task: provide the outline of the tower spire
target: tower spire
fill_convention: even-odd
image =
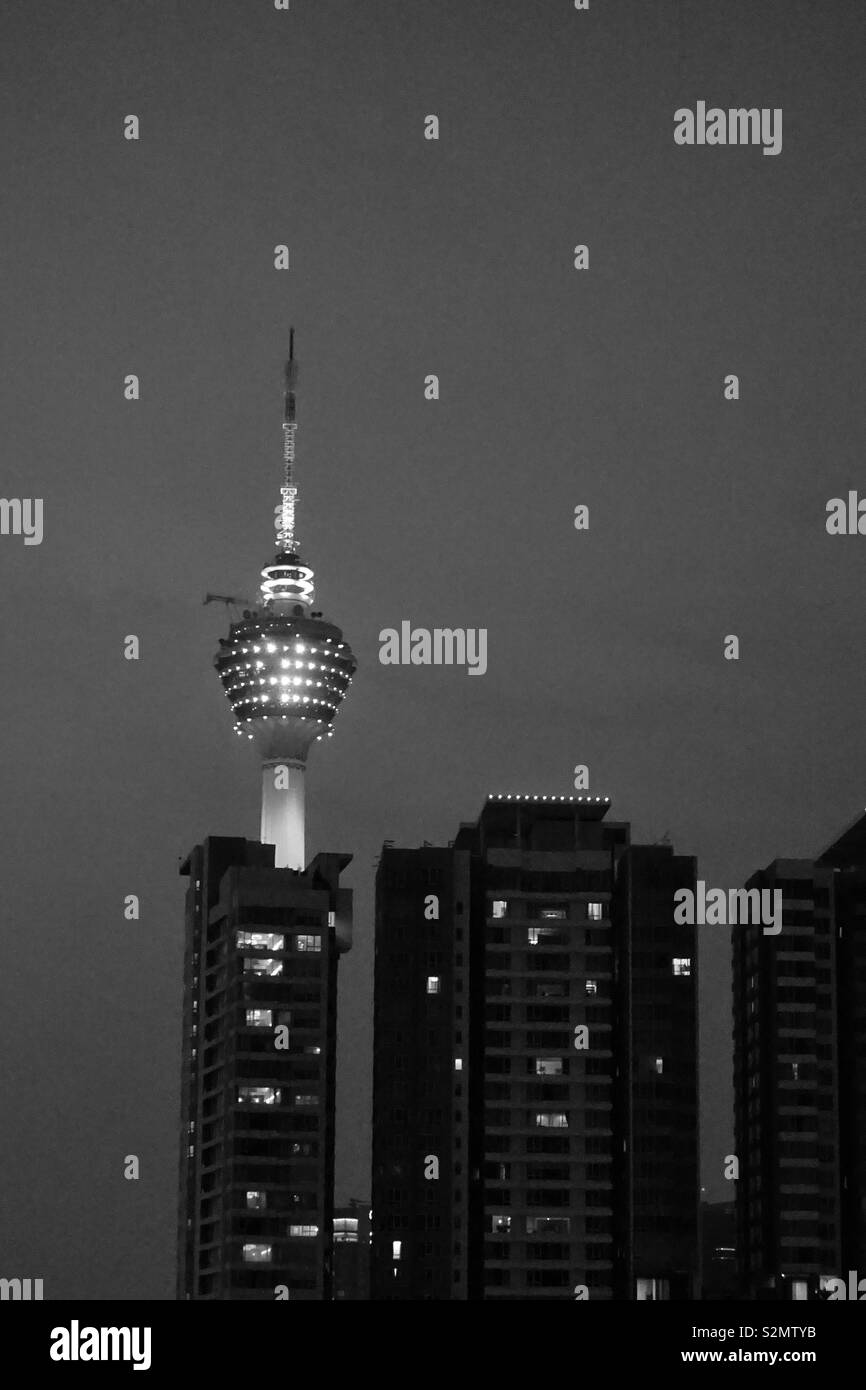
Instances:
[[[297,430],[295,389],[297,381],[298,368],[294,356],[294,328],[290,327],[289,356],[285,366],[284,416],[283,428],[284,438],[283,456],[284,460],[284,482],[281,491],[282,501],[277,510],[278,514],[277,532],[280,549],[287,553],[296,553],[295,529],[295,509],[297,488],[294,484],[295,436]]]
[[[295,532],[295,517],[298,489],[294,480],[296,420],[296,391],[298,366],[294,356],[294,328],[290,327],[289,355],[284,368],[284,389],[283,452],[284,468],[283,485],[280,490],[281,502],[276,506],[274,523],[277,535],[277,554],[273,563],[263,570],[262,596],[265,604],[283,603],[300,604],[309,609],[314,601],[313,570],[301,562],[298,542]]]

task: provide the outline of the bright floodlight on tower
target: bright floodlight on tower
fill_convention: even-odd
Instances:
[[[356,668],[355,658],[340,629],[313,612],[314,595],[313,570],[301,560],[295,530],[297,488],[294,482],[297,372],[292,328],[285,377],[283,484],[275,514],[278,553],[262,571],[261,604],[257,611],[244,611],[243,620],[232,624],[228,639],[221,639],[215,665],[234,714],[236,732],[255,741],[262,761],[261,841],[275,845],[275,867],[305,868],[304,793],[306,757],[312,743],[332,734],[334,721]]]

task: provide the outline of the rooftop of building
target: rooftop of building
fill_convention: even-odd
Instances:
[[[866,811],[863,812],[819,855],[816,862],[825,866],[843,868],[855,863],[863,864],[866,859]]]

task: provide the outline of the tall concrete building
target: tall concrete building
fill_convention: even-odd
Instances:
[[[866,1264],[866,879],[866,815],[813,860],[778,859],[750,879],[746,887],[782,893],[782,929],[778,935],[765,934],[761,926],[733,927],[735,1132],[739,1174],[737,1185],[737,1237],[740,1288],[743,1297],[800,1300],[820,1297],[833,1281]]]
[[[745,1298],[805,1299],[816,1294],[821,1274],[838,1269],[841,1257],[841,1189],[837,1149],[839,1129],[839,1058],[836,1007],[838,963],[832,897],[832,871],[809,860],[778,859],[749,879],[747,889],[782,893],[782,932],[767,934],[762,925],[733,926],[735,1146],[737,1162],[737,1240],[740,1289]]]
[[[841,1210],[841,1266],[835,1277],[846,1277],[851,1269],[866,1277],[866,814],[861,815],[818,856],[817,866],[833,871],[832,899],[835,924],[837,1023],[839,1068],[839,1147]]]
[[[464,825],[448,848],[383,849],[377,877],[374,1054],[372,1298],[487,1300],[658,1299],[692,1297],[697,1277],[698,1161],[695,928],[673,924],[674,891],[694,885],[696,866],[664,845],[630,847],[628,825],[606,821],[606,798],[489,797],[476,823]]]
[[[351,942],[351,892],[339,887],[339,876],[350,856],[318,854],[304,872],[273,868],[274,846],[219,837],[196,846],[180,870],[187,878],[182,1105],[185,1126],[181,1165],[178,1297],[182,1299],[331,1299],[337,989],[337,957]]]
[[[261,842],[211,836],[193,850],[180,869],[189,879],[186,904],[178,1298],[330,1300],[333,1288],[333,1194],[337,961],[351,943],[351,894],[339,881],[352,856],[324,852],[306,863],[304,803],[305,759],[312,743],[329,735],[356,665],[340,630],[314,610],[313,570],[301,561],[295,530],[296,365],[292,338],[286,370],[281,500],[276,508],[277,554],[262,572],[261,604],[234,622],[214,661],[240,734],[255,742],[262,764]]]

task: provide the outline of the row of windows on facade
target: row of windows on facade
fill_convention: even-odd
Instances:
[[[237,1093],[237,1103],[255,1105],[279,1105],[283,1103],[283,1093],[281,1088],[266,1086],[247,1086],[238,1086]],[[317,1094],[293,1094],[291,1103],[298,1106],[316,1106],[320,1102]]]
[[[517,1162],[503,1162],[496,1159],[485,1161],[483,1172],[487,1184],[506,1183],[517,1183],[522,1175],[525,1182],[561,1180],[566,1181],[578,1178],[587,1158],[576,1154],[573,1160],[564,1162],[557,1161],[557,1156],[542,1156],[524,1164]],[[604,1177],[607,1171],[605,1165],[612,1163],[612,1154],[608,1151],[603,1158],[603,1162],[588,1162],[586,1170],[588,1176]],[[593,1155],[597,1160],[599,1155]]]
[[[527,998],[562,998],[569,996],[569,991],[554,980],[537,986],[527,981]],[[528,967],[549,970],[570,970],[570,956],[548,956],[534,961],[531,957],[526,959]],[[487,995],[512,994],[513,988],[512,981],[488,977],[486,989]],[[691,956],[674,956],[670,961],[671,972],[677,976],[691,976],[692,970]],[[514,970],[512,956],[499,955],[488,963],[492,970]],[[437,974],[427,974],[427,994],[439,994],[442,989],[442,977]],[[598,994],[598,980],[584,980],[584,994]],[[457,957],[457,966],[462,962]]]
[[[571,1235],[573,1218],[565,1216],[533,1216],[517,1217],[507,1213],[495,1212],[485,1215],[485,1229],[488,1233],[507,1236],[515,1234],[540,1235]],[[575,1220],[575,1231],[601,1235],[609,1231],[609,1222],[603,1218],[586,1217],[579,1222]]]
[[[514,900],[495,899],[491,903],[490,917],[495,920],[507,917],[525,918],[536,918],[549,921],[569,919],[568,904],[548,905],[540,905]],[[583,906],[585,910],[585,920],[599,921],[604,918],[605,903],[599,901],[588,901],[580,904],[574,902],[573,907]]]
[[[511,1287],[515,1284],[527,1288],[555,1288],[570,1289],[573,1281],[569,1270],[547,1269],[529,1269],[523,1272],[513,1281],[511,1271],[507,1269],[499,1269],[494,1266],[486,1271],[486,1282],[488,1286]],[[604,1254],[599,1260],[605,1263],[610,1263]]]
[[[537,999],[570,997],[570,984],[568,979],[531,979],[513,980],[507,976],[509,972],[525,969],[531,972],[550,974],[561,972],[573,977],[579,974],[581,962],[563,954],[527,955],[524,962],[514,962],[511,955],[499,953],[494,957],[489,953],[486,963],[485,994],[489,996],[520,994],[524,997]],[[409,991],[412,987],[412,977],[407,971],[389,973],[390,989]],[[427,965],[431,972],[426,979],[440,982],[428,988],[428,993],[440,993],[442,978],[437,969],[442,960],[428,959]],[[675,974],[690,975],[691,961],[687,958],[679,958]],[[606,973],[603,978],[610,978],[607,961],[593,961],[595,969]],[[462,993],[462,981],[456,980],[456,990]],[[462,965],[462,958],[458,956],[455,964]]]
[[[691,973],[691,957],[675,957],[671,959],[672,974],[679,977],[689,977]],[[488,979],[486,992],[490,994],[499,993],[510,993],[511,987],[509,982]],[[431,995],[441,993],[442,977],[434,974],[426,977],[426,992]],[[598,979],[586,979],[584,983],[584,992],[588,995],[596,995],[598,991]],[[551,997],[562,997],[563,989],[553,981],[546,992]],[[553,968],[549,957],[542,962],[546,968]],[[500,957],[501,965],[496,968],[507,968],[505,958]],[[543,994],[542,989],[537,987],[534,992],[535,998]],[[569,968],[565,965],[561,968]]]
[[[591,1066],[594,1059],[588,1058],[585,1062],[586,1071],[573,1074],[571,1084],[556,1085],[528,1083],[521,1085],[518,1077],[502,1081],[488,1079],[484,1088],[484,1097],[493,1101],[510,1100],[514,1106],[519,1106],[523,1097],[530,1100],[536,1099],[552,1101],[571,1097],[578,1087],[582,1087],[580,1094],[589,1099],[608,1099],[607,1089],[619,1073],[619,1068],[614,1069],[607,1061]],[[551,1077],[568,1076],[569,1072],[556,1064],[568,1059],[555,1058],[551,1059],[537,1059],[533,1075]],[[643,1059],[647,1074],[655,1076],[664,1074],[664,1058]],[[586,1077],[593,1077],[596,1084],[586,1081]]]
[[[247,948],[277,952],[286,951],[286,933],[260,932],[248,930],[236,930],[235,943],[237,948]],[[312,933],[298,933],[291,936],[289,949],[299,952],[312,951],[321,951],[322,934]],[[334,913],[329,913],[329,925],[333,925]]]
[[[488,862],[485,866],[485,881],[490,894],[505,892],[518,896],[526,894],[543,894],[547,898],[554,894],[610,894],[613,886],[613,875],[610,868],[592,869],[576,867],[566,872],[497,866]]]
[[[267,1264],[273,1262],[273,1246],[269,1244],[252,1242],[243,1244],[242,1250],[243,1260],[248,1263]],[[289,1226],[287,1232],[289,1238],[314,1238],[318,1236],[320,1228],[316,1225],[299,1224]]]
[[[661,969],[669,969],[675,976],[691,976],[691,957],[672,957],[667,953],[654,952],[652,962],[639,967],[634,957],[632,963],[635,972],[640,968],[655,972]],[[527,931],[527,944],[534,946],[562,946],[568,944],[575,948],[574,939],[556,930],[530,927]],[[488,971],[505,971],[519,967],[520,957],[514,957],[509,950],[501,950],[495,946],[486,952],[485,964]],[[545,953],[536,961],[527,956],[527,968],[540,970],[558,968],[551,963],[562,959],[557,955]],[[507,945],[511,946],[519,944],[512,939]],[[587,945],[593,944],[587,933]],[[570,961],[572,956],[561,958]]]
[[[282,976],[284,968],[283,960],[271,957],[252,957],[248,956],[243,959],[243,973],[256,976]],[[322,948],[320,935],[303,934],[294,938],[295,950],[301,953],[320,952]],[[261,948],[261,944],[250,942],[242,944]],[[254,936],[262,934],[250,933],[239,933],[238,936]],[[281,950],[283,946],[275,946],[270,949]],[[277,936],[275,940],[282,942],[283,938]]]
[[[562,1181],[581,1186],[585,1183],[603,1183],[609,1185],[612,1179],[612,1155],[602,1160],[575,1159],[573,1163],[546,1166],[534,1164],[527,1164],[524,1178],[518,1179],[516,1175],[512,1176],[510,1165],[503,1165],[507,1170],[507,1175],[502,1178],[487,1177],[485,1184],[490,1201],[510,1206],[525,1204],[531,1206],[562,1206],[562,1201],[552,1199],[557,1194],[555,1189],[525,1187],[525,1192],[520,1192],[524,1185],[539,1182]],[[500,1182],[508,1185],[508,1191],[497,1190]]]
[[[273,1139],[257,1132],[248,1138],[240,1137],[234,1139],[233,1148],[236,1157],[287,1159],[293,1155],[303,1153],[309,1155],[316,1151],[294,1144],[287,1147],[285,1133],[279,1132]],[[201,1161],[203,1169],[214,1169],[223,1162],[223,1144],[212,1139],[204,1138],[201,1147]],[[295,1117],[291,1125],[290,1134],[302,1131],[319,1132],[319,1120],[317,1116]],[[196,1144],[190,1143],[187,1149],[188,1158],[193,1159],[196,1154]]]
[[[314,1027],[318,1025],[319,1017],[318,1012],[311,1010],[279,1010],[275,1012],[269,1008],[262,1008],[253,1007],[245,1009],[245,1026],[252,1028],[273,1028],[275,1020],[277,1024],[288,1026],[294,1024],[298,1027]],[[305,1048],[305,1052],[320,1053],[320,1048]]]
[[[525,1049],[566,1050],[572,1047],[573,1035],[567,1030],[528,1028],[522,1041],[517,1037],[515,1029],[508,1031],[487,1026],[485,1030],[485,1045],[488,1050],[506,1049],[511,1053]],[[601,1009],[587,1009],[584,1018],[586,1023],[593,1023],[597,1026],[592,1031],[592,1051],[604,1053],[610,1045],[611,1025],[609,1012]],[[536,1021],[550,1024],[556,1021],[552,1018]]]
[[[265,926],[275,926],[282,930],[292,930],[305,928],[320,929],[324,922],[324,911],[307,908],[273,907],[243,904],[237,908],[233,916],[234,922],[238,925],[254,928]],[[329,912],[329,923],[333,925],[331,919],[333,914]]]
[[[260,1211],[268,1209],[268,1194],[266,1189],[257,1188],[259,1189],[247,1189],[245,1192],[245,1204],[247,1209],[253,1211]],[[290,1194],[293,1198],[304,1199],[304,1194]]]

